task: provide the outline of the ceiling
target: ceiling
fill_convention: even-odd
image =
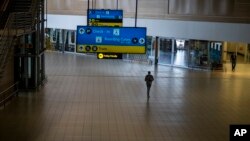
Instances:
[[[193,20],[217,21],[226,22],[237,22],[250,23],[250,0],[138,0],[138,17],[141,18],[167,19]],[[85,15],[88,7],[88,0],[47,0],[48,13],[51,14],[77,15]],[[123,9],[124,13],[124,17],[135,17],[136,5],[136,0],[89,0],[89,9]]]

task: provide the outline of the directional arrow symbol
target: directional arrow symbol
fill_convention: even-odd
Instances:
[[[134,44],[138,43],[138,39],[136,38],[132,38],[132,41]]]
[[[145,39],[144,38],[140,38],[139,41],[140,44],[144,44],[145,43]]]
[[[79,31],[80,34],[84,34],[85,30],[82,28],[80,28]]]

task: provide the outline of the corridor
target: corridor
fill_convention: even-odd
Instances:
[[[161,66],[155,67],[150,65],[121,61],[123,60],[98,60],[94,56],[70,54],[65,54],[53,52],[46,52],[46,67],[47,81],[44,86],[37,90],[30,92],[22,92],[5,107],[0,109],[0,141],[229,141],[229,124],[250,124],[250,114],[249,110],[250,104],[250,77],[248,65],[237,64],[236,72],[230,72],[230,65],[227,65],[225,71],[217,72],[201,71]],[[144,77],[149,69],[155,77],[151,90],[151,96],[148,102],[146,95],[146,86],[144,81]]]

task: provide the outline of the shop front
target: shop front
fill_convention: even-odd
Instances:
[[[222,65],[222,50],[223,52],[222,42],[205,41],[201,40],[190,40],[178,39],[166,38],[160,37],[158,46],[159,46],[158,52],[159,58],[159,64],[164,65],[187,68],[200,69],[209,70],[213,68],[214,67],[221,67]]]

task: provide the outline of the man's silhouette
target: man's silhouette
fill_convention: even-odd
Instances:
[[[232,67],[232,71],[235,71],[236,64],[237,58],[235,53],[232,53],[231,56],[230,61],[231,59]]]
[[[154,80],[153,74],[152,76],[150,71],[148,71],[148,73],[145,77],[146,84],[147,88],[147,96],[148,100],[150,97],[149,93],[152,83]]]

